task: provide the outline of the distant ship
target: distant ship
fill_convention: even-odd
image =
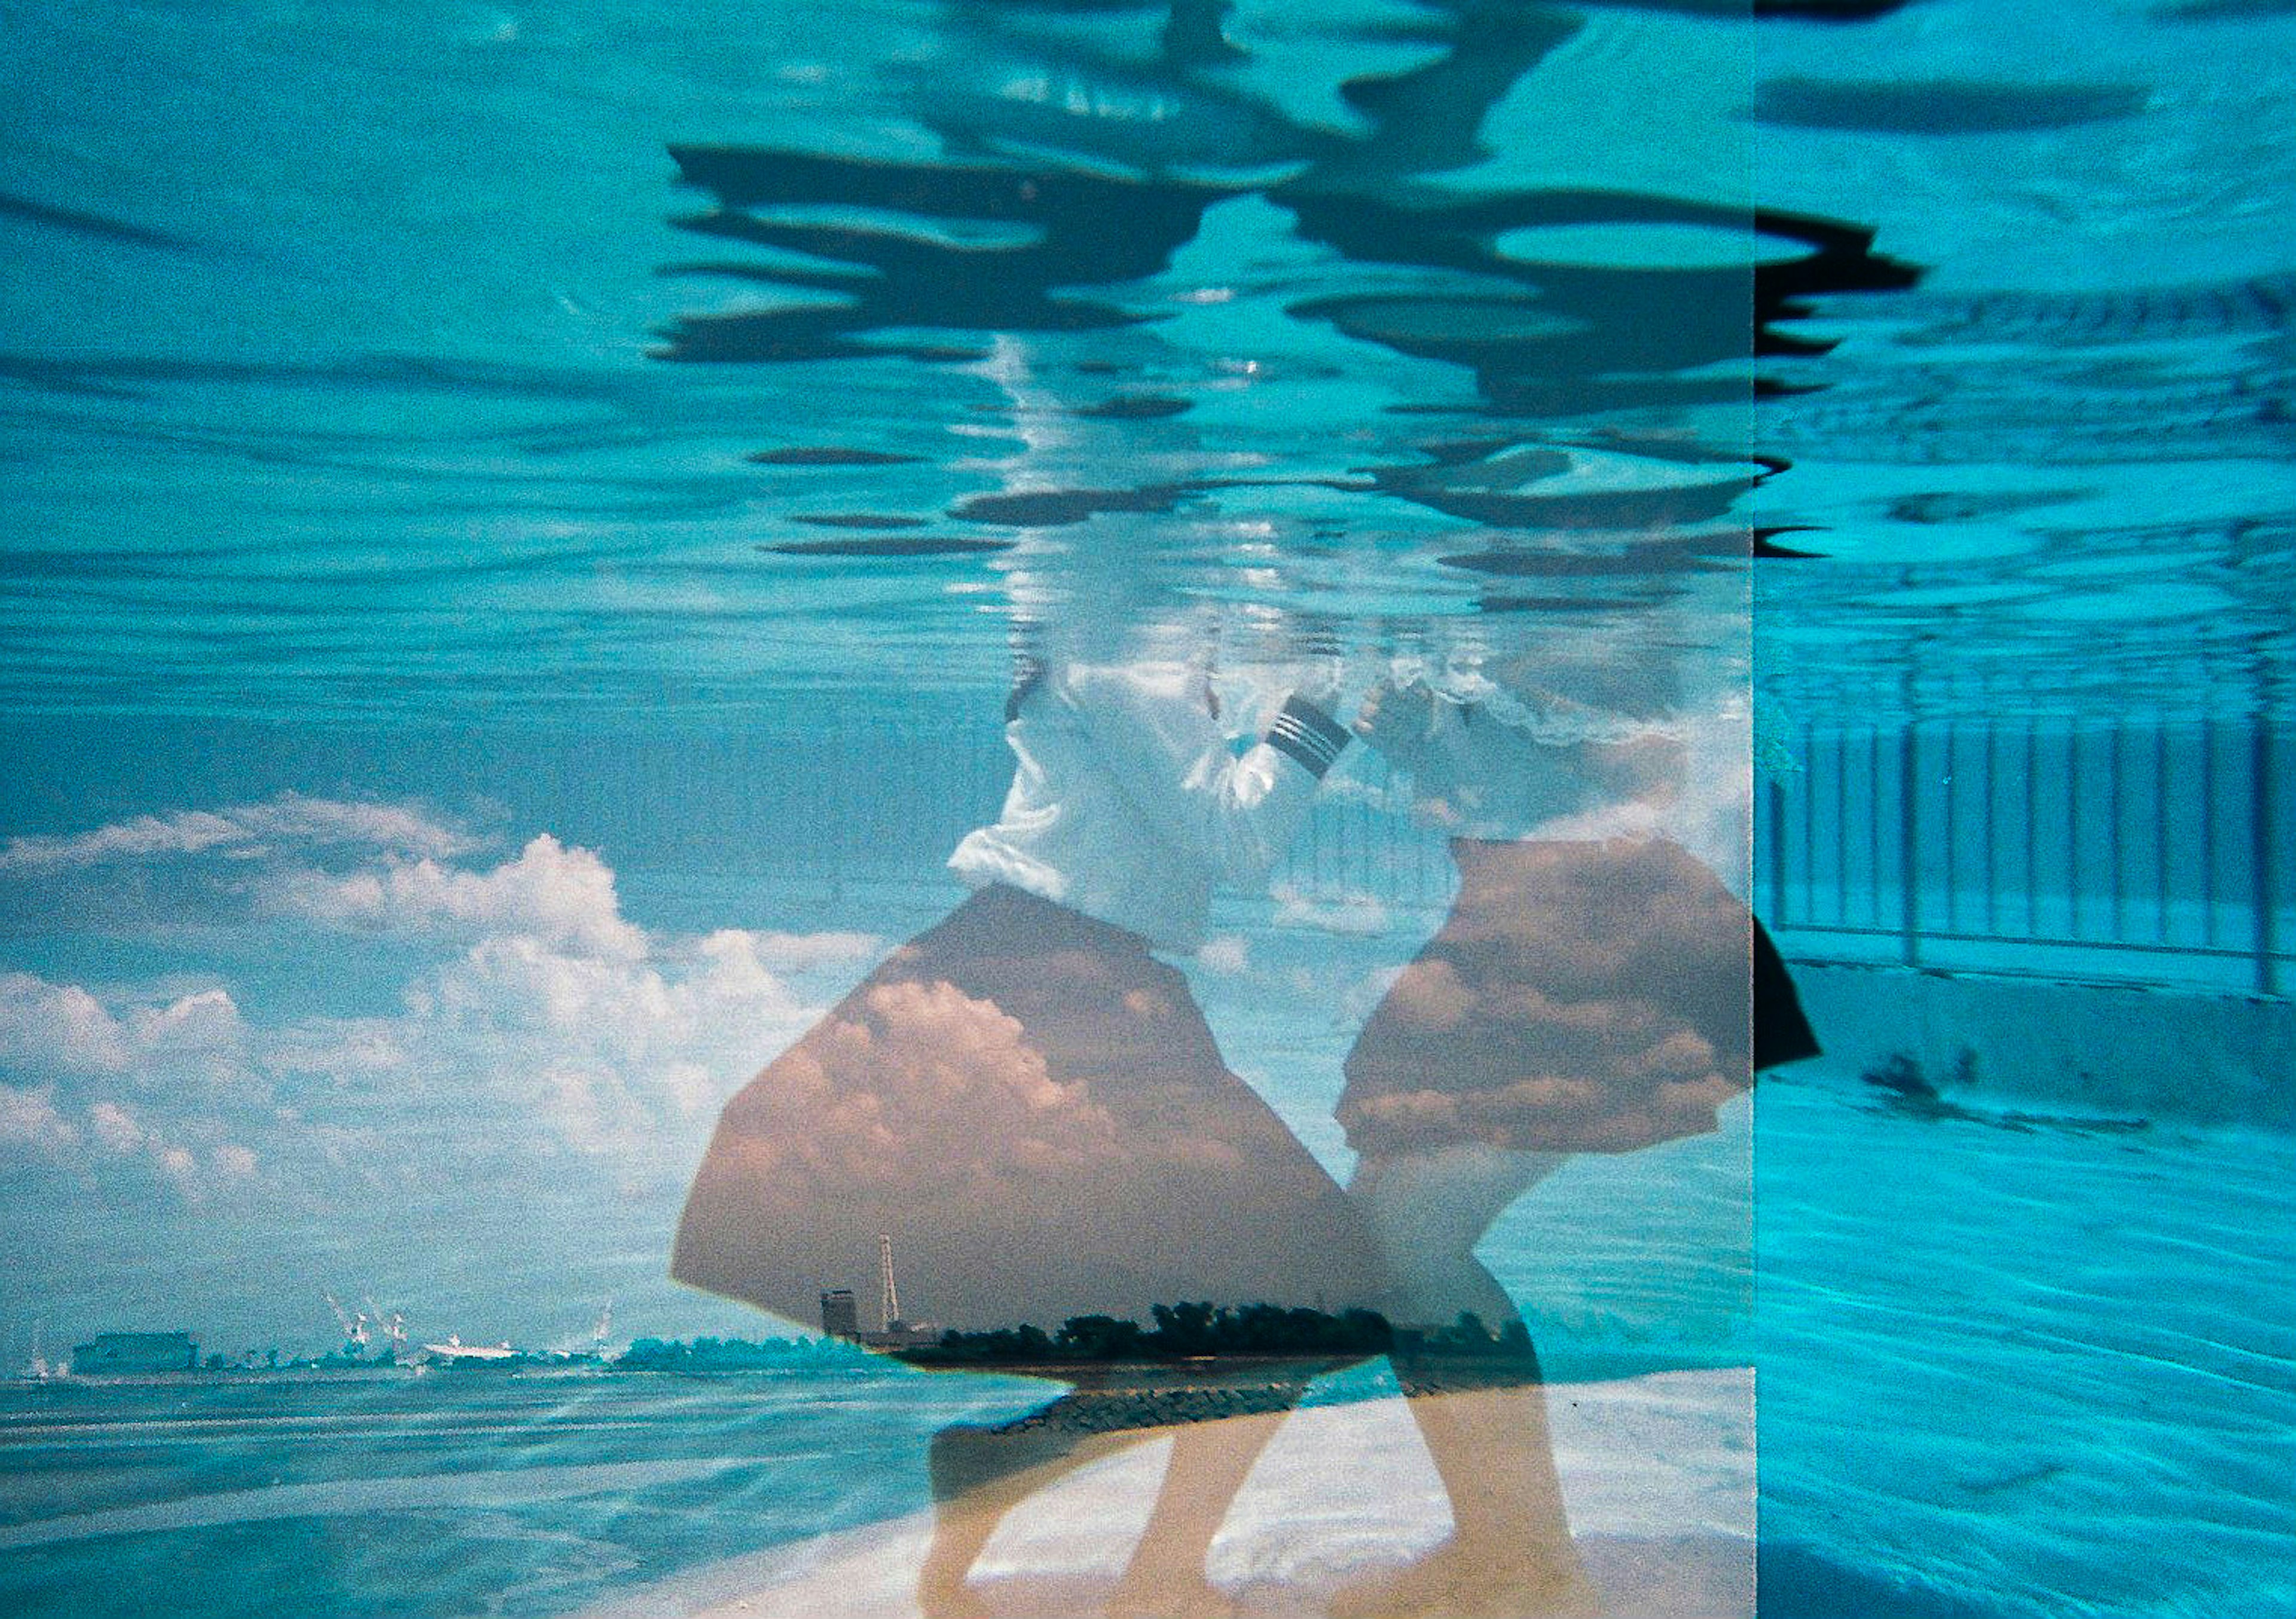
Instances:
[[[417,1367],[463,1371],[554,1370],[559,1371],[592,1370],[607,1365],[603,1351],[537,1350],[518,1347],[507,1341],[494,1345],[465,1345],[455,1335],[442,1344],[425,1344],[413,1361]]]
[[[535,1357],[505,1341],[496,1345],[463,1345],[458,1336],[450,1335],[446,1343],[422,1345],[422,1363],[448,1370],[502,1370],[533,1362]]]

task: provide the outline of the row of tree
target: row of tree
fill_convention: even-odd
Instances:
[[[686,1372],[711,1372],[851,1363],[866,1360],[859,1349],[841,1340],[822,1337],[775,1338],[757,1341],[706,1337],[692,1340],[636,1339],[612,1363],[617,1370]]]
[[[1523,1323],[1512,1321],[1495,1332],[1470,1312],[1447,1327],[1398,1330],[1377,1312],[1354,1308],[1334,1314],[1303,1307],[1288,1308],[1263,1303],[1235,1306],[1181,1303],[1152,1306],[1151,1325],[1101,1313],[1070,1317],[1052,1332],[1031,1323],[980,1332],[947,1331],[937,1343],[898,1350],[898,1358],[923,1364],[1046,1364],[1148,1361],[1226,1357],[1365,1358],[1382,1354],[1501,1356],[1529,1354],[1531,1346]],[[840,1339],[823,1337],[668,1340],[642,1337],[611,1362],[619,1370],[700,1373],[857,1363],[869,1358],[857,1346]]]
[[[1266,1303],[1227,1307],[1200,1302],[1153,1305],[1152,1326],[1101,1313],[1071,1317],[1051,1333],[1033,1324],[974,1333],[949,1330],[938,1344],[904,1352],[904,1358],[929,1363],[1027,1362],[1037,1363],[1132,1361],[1226,1356],[1369,1356],[1386,1353],[1394,1343],[1394,1331],[1383,1315],[1355,1308],[1335,1315],[1303,1307],[1288,1309]]]

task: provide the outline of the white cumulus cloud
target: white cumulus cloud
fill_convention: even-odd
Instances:
[[[52,1087],[19,1087],[0,1083],[0,1148],[23,1148],[53,1157],[76,1146],[81,1137],[78,1129],[67,1120],[54,1104]]]
[[[221,1118],[189,1114],[176,1132],[162,1129],[135,1106],[119,1100],[99,1100],[78,1109],[75,1119],[49,1088],[25,1089],[0,1084],[0,1149],[30,1154],[37,1159],[83,1172],[101,1170],[156,1179],[191,1203],[200,1203],[209,1192],[247,1183],[254,1179],[259,1160],[252,1149],[231,1140]]]
[[[429,954],[402,984],[396,1010],[264,1017],[221,983],[75,984],[0,972],[0,1146],[87,1174],[152,1176],[191,1201],[248,1186],[322,1198],[346,1180],[405,1188],[571,1154],[626,1186],[662,1186],[689,1172],[726,1098],[818,1018],[824,986],[859,975],[885,943],[864,933],[720,930],[697,935],[653,934],[622,914],[614,871],[598,854],[540,833],[510,856],[473,861],[463,837],[410,809],[290,796],[258,805],[142,818],[69,839],[16,839],[0,861],[20,871],[87,868],[83,882],[139,881],[102,863],[167,856],[233,857],[233,892],[255,900],[241,928],[381,936]]]
[[[73,835],[17,835],[0,846],[0,871],[38,871],[88,867],[117,862],[216,854],[249,858],[273,853],[282,845],[364,847],[408,858],[445,858],[472,848],[470,837],[414,807],[324,798],[288,793],[261,803],[217,810],[193,810],[136,817]]]
[[[96,1143],[112,1154],[124,1156],[138,1152],[151,1138],[133,1111],[126,1105],[108,1100],[95,1103],[88,1110],[88,1123]]]
[[[110,1005],[84,985],[51,983],[29,973],[0,973],[0,1067],[43,1076],[133,1076],[146,1083],[176,1088],[214,1089],[242,1085],[249,1078],[246,1028],[234,1000],[225,989],[209,987],[159,1000],[131,996]]]
[[[1392,921],[1386,905],[1375,896],[1365,893],[1341,893],[1320,899],[1292,885],[1280,882],[1270,892],[1278,904],[1273,920],[1278,927],[1297,927],[1347,936],[1371,936],[1387,933]]]
[[[127,1068],[133,1059],[129,1033],[90,992],[78,985],[51,984],[29,973],[0,973],[0,1063],[12,1068],[80,1073],[115,1072]]]
[[[551,1139],[586,1155],[610,1157],[632,1173],[689,1158],[718,1104],[750,1071],[799,1034],[812,1014],[767,962],[757,935],[726,929],[685,944],[664,944],[637,959],[573,953],[529,934],[488,936],[409,987],[406,1015],[391,1023],[388,1038],[404,1055],[406,1072],[426,1076],[475,1075],[488,1092]]]
[[[645,935],[621,916],[612,871],[591,850],[564,845],[546,832],[531,839],[516,857],[485,871],[462,869],[428,857],[340,876],[308,869],[275,872],[263,886],[265,909],[315,926],[398,936],[525,935],[595,957],[634,959],[645,953]]]
[[[1242,936],[1218,936],[1207,941],[1197,953],[1197,959],[1209,970],[1233,977],[1244,973],[1249,969],[1249,953],[1247,941]]]

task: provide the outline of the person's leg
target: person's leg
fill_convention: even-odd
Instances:
[[[1287,1410],[1278,1410],[1183,1426],[1173,1431],[1172,1450],[1160,1492],[1133,1557],[1107,1606],[1108,1619],[1224,1619],[1234,1612],[1234,1603],[1209,1582],[1206,1565],[1210,1545],[1252,1468],[1285,1419]]]
[[[1452,1537],[1386,1587],[1366,1589],[1353,1604],[1334,1604],[1333,1619],[1377,1615],[1383,1619],[1563,1619],[1601,1614],[1601,1604],[1585,1574],[1570,1534],[1554,1458],[1543,1390],[1535,1382],[1514,1386],[1419,1394],[1407,1402],[1448,1497],[1455,1525]]]
[[[1442,1358],[1405,1353],[1395,1359],[1408,1407],[1447,1496],[1455,1527],[1451,1538],[1401,1573],[1373,1576],[1344,1587],[1330,1609],[1335,1619],[1557,1619],[1601,1612],[1570,1541],[1536,1360],[1526,1348],[1518,1367],[1488,1366],[1469,1376],[1447,1376]],[[1372,1224],[1401,1289],[1394,1311],[1398,1326],[1440,1329],[1471,1310],[1495,1331],[1518,1316],[1513,1302],[1473,1253],[1474,1245],[1507,1206],[1560,1165],[1568,1154],[1514,1152],[1464,1143],[1430,1153],[1365,1157],[1349,1191]]]
[[[931,1443],[929,1463],[934,1506],[933,1537],[919,1574],[919,1609],[926,1619],[973,1619],[990,1611],[966,1586],[967,1574],[1004,1517],[1021,1500],[1049,1480],[1065,1452],[1038,1440],[1025,1448],[1038,1453],[1032,1460],[1020,1454],[1025,1435],[963,1427],[943,1429]]]
[[[1425,1152],[1366,1155],[1360,1160],[1348,1187],[1348,1198],[1365,1217],[1395,1279],[1396,1293],[1385,1312],[1397,1326],[1449,1326],[1463,1311],[1472,1311],[1495,1329],[1516,1315],[1513,1304],[1474,1255],[1475,1245],[1505,1208],[1562,1163],[1568,1154],[1508,1150],[1465,1141]]]
[[[1479,1378],[1480,1386],[1428,1386],[1424,1378],[1443,1374],[1406,1358],[1397,1369],[1406,1383],[1406,1402],[1446,1492],[1454,1524],[1451,1536],[1401,1572],[1365,1578],[1343,1588],[1329,1608],[1333,1619],[1590,1619],[1603,1611],[1572,1541],[1552,1447],[1545,1398],[1532,1362],[1520,1378]]]
[[[919,1575],[918,1600],[924,1619],[985,1619],[991,1610],[965,1583],[975,1562],[1004,1517],[1024,1500],[1093,1461],[1156,1435],[1150,1429],[1094,1433],[1070,1426],[1062,1418],[1066,1399],[1022,1421],[991,1429],[962,1424],[944,1429],[931,1442],[929,1468],[934,1503],[933,1536]]]

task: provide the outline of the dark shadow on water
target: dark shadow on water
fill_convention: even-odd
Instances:
[[[1866,1071],[1861,1076],[1879,1110],[1927,1122],[1974,1124],[2021,1133],[2046,1132],[2080,1136],[2116,1136],[2135,1134],[2151,1130],[2151,1120],[1975,1109],[1951,1100],[1948,1091],[1931,1079],[1916,1060],[1904,1053],[1894,1053],[1878,1067]],[[1955,1065],[1947,1084],[1957,1088],[1975,1083],[1974,1054],[1964,1047]]]
[[[92,212],[47,204],[12,193],[0,192],[0,218],[45,228],[85,238],[178,253],[194,252],[196,244],[169,234]]]
[[[2156,20],[2173,22],[2202,22],[2276,17],[2296,13],[2296,0],[2189,0],[2189,3],[2161,7],[2151,13]]]
[[[923,78],[905,99],[953,156],[939,161],[886,161],[761,147],[674,145],[680,184],[710,194],[713,208],[674,221],[683,230],[764,249],[766,258],[673,266],[670,271],[770,285],[791,297],[782,307],[687,316],[666,330],[660,357],[690,362],[770,363],[837,357],[977,358],[965,343],[918,345],[915,332],[1068,332],[1128,327],[1160,316],[1103,291],[1164,271],[1217,202],[1254,194],[1292,215],[1296,236],[1357,265],[1406,267],[1460,276],[1457,287],[1326,292],[1292,300],[1289,313],[1403,353],[1469,368],[1492,413],[1514,416],[1738,399],[1743,381],[1695,373],[1747,357],[1750,303],[1756,355],[1821,353],[1831,345],[1774,330],[1816,293],[1905,289],[1919,272],[1872,252],[1869,230],[1718,200],[1585,187],[1462,194],[1428,179],[1480,160],[1484,117],[1583,22],[1562,12],[1464,5],[1439,7],[1414,34],[1447,48],[1425,66],[1335,86],[1365,127],[1352,137],[1300,123],[1199,71],[1219,59],[1217,8],[1177,8],[1160,66],[1020,29],[1027,9],[972,7],[953,13],[953,27],[987,40],[999,61],[1029,68],[1090,114],[964,90],[968,69]],[[1526,262],[1504,250],[1511,232],[1574,226],[1693,227],[1742,239],[1746,261],[1713,267],[1662,268]],[[1184,149],[1232,123],[1269,178],[1207,178]],[[1086,419],[1145,420],[1185,412],[1187,401],[1144,393],[1070,407]],[[1942,115],[1973,120],[2063,116],[2062,106],[1964,96]],[[1869,15],[1887,6],[1800,4],[1782,15]],[[1138,149],[1151,137],[1182,143],[1160,152]],[[1123,111],[1141,96],[1156,117]]]
[[[903,514],[871,512],[830,512],[826,513],[787,513],[787,520],[812,527],[873,530],[911,528],[923,526],[924,519]]]
[[[1227,193],[1215,186],[1130,181],[1041,166],[878,162],[767,149],[676,145],[680,183],[712,192],[717,209],[675,222],[690,232],[800,255],[812,263],[705,266],[707,270],[825,294],[835,302],[679,320],[660,356],[680,361],[767,362],[918,353],[911,347],[859,339],[880,329],[920,327],[1035,331],[1103,329],[1135,324],[1142,318],[1108,302],[1051,290],[1119,283],[1156,274],[1197,233],[1204,209]],[[954,241],[928,229],[938,219],[1023,227],[1023,239],[996,245]],[[847,221],[776,215],[775,210],[826,206],[871,211]]]
[[[939,556],[989,554],[1009,550],[1011,542],[949,536],[907,536],[904,535],[759,545],[758,550],[771,554],[794,557],[865,557],[912,559]]]
[[[1836,1563],[1801,1547],[1764,1541],[1758,1552],[1758,1619],[2008,1619],[2005,1610],[1978,1606],[1915,1584],[1899,1584]]]
[[[1145,395],[1123,395],[1094,405],[1076,408],[1070,413],[1080,419],[1114,421],[1155,420],[1183,414],[1193,407],[1190,401],[1163,396]]]
[[[791,446],[752,453],[744,459],[755,464],[780,466],[873,468],[915,463],[922,458],[917,456],[847,446]]]

